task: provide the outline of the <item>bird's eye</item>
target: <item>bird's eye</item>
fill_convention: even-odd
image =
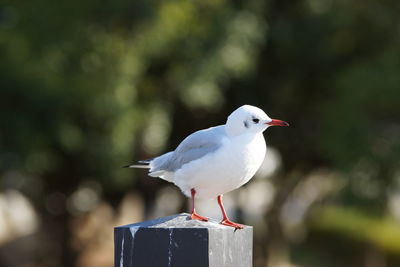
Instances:
[[[259,124],[259,119],[255,118],[251,120],[253,121],[253,122],[257,124],[258,122]]]

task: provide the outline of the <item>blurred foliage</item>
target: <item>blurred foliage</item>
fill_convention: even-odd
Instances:
[[[256,265],[274,264],[271,259],[275,247],[285,248],[294,255],[293,264],[312,266],[307,259],[326,257],[325,263],[336,257],[334,249],[314,237],[322,232],[339,233],[346,238],[331,239],[338,244],[351,240],[376,245],[382,255],[400,255],[397,229],[400,218],[400,126],[399,122],[400,76],[400,5],[398,1],[268,0],[228,1],[224,0],[118,1],[34,1],[6,1],[0,4],[0,122],[0,191],[17,190],[29,198],[39,215],[44,229],[52,225],[48,235],[55,234],[64,247],[52,260],[54,266],[74,266],[78,251],[72,249],[69,224],[72,218],[89,210],[68,200],[94,191],[100,198],[116,207],[124,193],[133,190],[141,193],[149,210],[154,203],[154,197],[164,183],[146,179],[143,173],[127,171],[119,167],[132,160],[150,157],[174,148],[190,132],[224,122],[228,114],[238,106],[247,103],[259,106],[272,116],[289,121],[292,125],[288,131],[267,131],[267,142],[280,149],[284,169],[272,179],[277,192],[266,219],[268,232],[256,239]],[[303,231],[312,237],[299,240],[302,246],[290,239],[278,217],[282,209],[308,179],[308,175],[319,168],[329,169],[342,189],[316,199],[306,211],[312,220],[304,222]],[[358,266],[364,264],[362,245],[357,243],[351,250],[361,259],[344,261],[340,264]],[[319,244],[327,251],[304,252],[302,248]],[[388,261],[388,266],[399,266],[400,259]],[[59,200],[57,209],[51,206],[55,198]],[[321,261],[313,266],[328,266]]]
[[[367,214],[363,214],[358,209],[331,207],[325,207],[323,210],[315,212],[315,227],[320,230],[336,232],[346,238],[364,241],[369,241],[378,247],[389,252],[398,254],[400,251],[400,244],[398,241],[400,237],[400,230],[398,226],[398,222],[390,218],[385,218],[373,217]]]

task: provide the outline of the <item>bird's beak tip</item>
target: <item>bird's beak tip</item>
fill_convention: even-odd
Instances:
[[[265,124],[272,126],[289,126],[289,123],[286,122],[281,120],[273,119],[271,119],[273,120]]]

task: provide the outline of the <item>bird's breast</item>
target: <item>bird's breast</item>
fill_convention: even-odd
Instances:
[[[261,134],[250,140],[239,140],[232,145],[230,153],[231,162],[227,164],[228,168],[232,172],[231,176],[237,181],[238,187],[249,181],[254,175],[261,165],[265,157],[266,147],[264,138],[262,134]]]
[[[250,180],[254,175],[263,161],[266,150],[265,141],[262,134],[254,138],[238,137],[224,140],[223,147],[215,153],[204,158],[193,162],[186,165],[175,174],[174,183],[181,188],[184,193],[189,196],[191,188],[195,188],[199,198],[212,198],[231,191],[241,186]]]

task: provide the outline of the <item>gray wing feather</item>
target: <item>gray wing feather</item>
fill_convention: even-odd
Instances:
[[[158,166],[154,166],[151,171],[155,171],[160,170],[173,172],[182,167],[183,165],[195,160],[199,159],[208,154],[216,151],[221,147],[223,138],[225,137],[225,133],[224,126],[218,126],[198,131],[190,135],[182,141],[175,151],[168,153],[168,157],[163,160],[163,162],[159,162]],[[157,159],[156,157],[155,163]]]

